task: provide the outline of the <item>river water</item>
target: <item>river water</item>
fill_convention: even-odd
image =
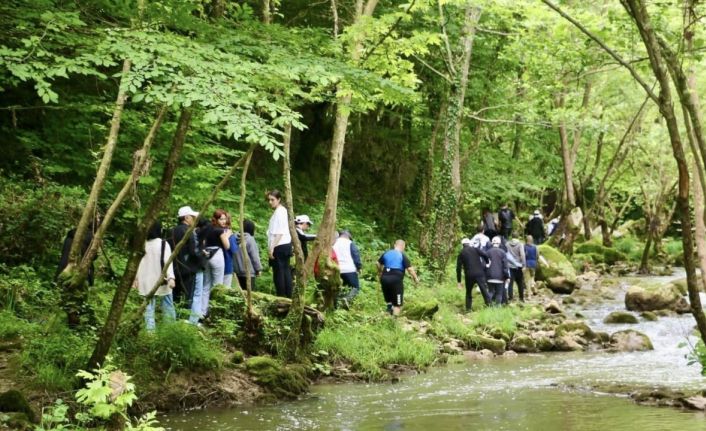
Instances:
[[[574,430],[706,430],[706,415],[673,409],[638,406],[625,397],[595,393],[570,387],[587,388],[596,384],[623,383],[627,385],[698,389],[706,388],[706,378],[701,377],[698,366],[687,366],[687,348],[679,345],[689,339],[694,323],[691,316],[665,317],[655,322],[641,322],[636,325],[606,325],[601,321],[610,311],[624,309],[622,301],[625,289],[620,289],[614,300],[581,309],[593,330],[610,332],[630,328],[645,332],[653,342],[655,351],[611,354],[603,352],[538,354],[453,365],[433,369],[424,374],[404,378],[400,383],[319,385],[306,399],[276,405],[223,410],[194,411],[162,418],[163,425],[169,429],[182,431],[253,430],[537,430],[545,431]]]

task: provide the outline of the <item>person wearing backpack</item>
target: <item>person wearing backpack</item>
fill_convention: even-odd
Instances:
[[[174,268],[176,285],[173,291],[173,298],[176,303],[184,302],[189,308],[194,294],[195,276],[199,269],[199,262],[196,232],[192,232],[191,236],[180,250],[174,261]],[[167,237],[167,241],[172,251],[179,244],[189,229],[197,220],[199,213],[194,211],[190,206],[184,206],[179,209],[177,214],[178,222],[176,226],[172,228]]]
[[[171,248],[167,242],[161,238],[162,230],[161,222],[156,221],[149,230],[145,244],[145,253],[140,262],[133,285],[143,297],[148,295],[161,278],[161,284],[147,306],[144,317],[147,331],[153,332],[156,326],[155,319],[155,309],[157,300],[159,299],[164,316],[164,320],[174,321],[176,316],[172,294],[172,290],[175,285],[175,277],[172,263],[167,267],[166,276],[162,277],[164,267],[171,253]]]
[[[500,233],[505,239],[509,239],[511,235],[513,227],[513,221],[515,217],[513,211],[509,208],[508,204],[504,204],[498,213],[498,217],[500,224]]]

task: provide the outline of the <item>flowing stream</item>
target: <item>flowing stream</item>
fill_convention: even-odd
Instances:
[[[601,352],[536,354],[435,368],[424,374],[405,378],[399,383],[322,385],[314,387],[311,394],[303,400],[274,405],[236,409],[195,411],[163,417],[163,425],[172,430],[349,430],[557,430],[706,430],[706,415],[673,409],[640,406],[625,397],[602,394],[568,387],[587,387],[597,384],[623,384],[635,386],[660,386],[678,389],[700,389],[706,387],[706,378],[701,376],[699,366],[687,366],[688,348],[679,345],[690,339],[694,323],[691,316],[663,317],[655,322],[642,321],[632,325],[606,325],[601,321],[610,311],[623,310],[624,288],[620,288],[614,299],[580,309],[591,329],[612,333],[628,327],[643,332],[651,338],[655,351],[617,354]],[[684,275],[678,273],[670,277],[652,277],[665,282]]]

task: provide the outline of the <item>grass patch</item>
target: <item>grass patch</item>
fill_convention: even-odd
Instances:
[[[543,311],[536,307],[523,307],[512,305],[507,307],[488,307],[472,314],[470,327],[477,329],[486,329],[490,330],[497,329],[510,336],[514,335],[517,330],[517,322],[539,318],[543,315]]]
[[[352,363],[356,370],[360,371],[370,378],[377,379],[384,375],[383,367],[393,364],[409,365],[417,367],[425,367],[432,364],[437,355],[438,349],[437,344],[428,339],[421,338],[414,333],[404,331],[398,321],[386,316],[382,316],[366,324],[348,325],[341,325],[325,328],[318,336],[315,343],[315,350],[326,351],[332,360],[342,360]]]
[[[31,337],[32,333],[36,330],[36,326],[29,322],[16,316],[11,311],[4,310],[0,312],[0,341],[9,341],[24,337]]]

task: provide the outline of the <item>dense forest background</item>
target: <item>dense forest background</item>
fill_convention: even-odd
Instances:
[[[45,385],[86,363],[94,343],[108,342],[93,352],[93,360],[104,358],[120,322],[141,305],[129,292],[147,228],[156,218],[171,227],[178,207],[221,208],[254,220],[261,245],[270,213],[263,196],[267,189],[291,189],[293,213],[310,215],[320,235],[316,256],[338,228],[349,228],[364,253],[369,282],[374,283],[374,259],[397,238],[405,238],[428,286],[443,280],[460,238],[474,233],[485,209],[495,212],[507,202],[518,216],[517,231],[538,208],[546,219],[562,216],[556,243],[567,256],[575,253],[574,241],[619,247],[620,258],[649,273],[653,261],[686,266],[691,294],[696,291],[695,265],[706,262],[703,216],[704,162],[706,157],[699,100],[704,94],[704,5],[696,0],[595,2],[514,0],[295,1],[165,0],[112,1],[8,0],[0,4],[0,269],[4,306],[25,319],[36,315],[38,303],[52,319],[83,328],[74,343],[90,346],[61,371],[43,370]],[[75,226],[85,230],[96,213],[104,219],[95,250],[98,284],[89,290],[80,255],[55,285],[53,279],[64,235]],[[271,292],[271,281],[265,275],[258,288]],[[696,320],[706,336],[706,319]],[[580,251],[580,260],[596,258]]]

